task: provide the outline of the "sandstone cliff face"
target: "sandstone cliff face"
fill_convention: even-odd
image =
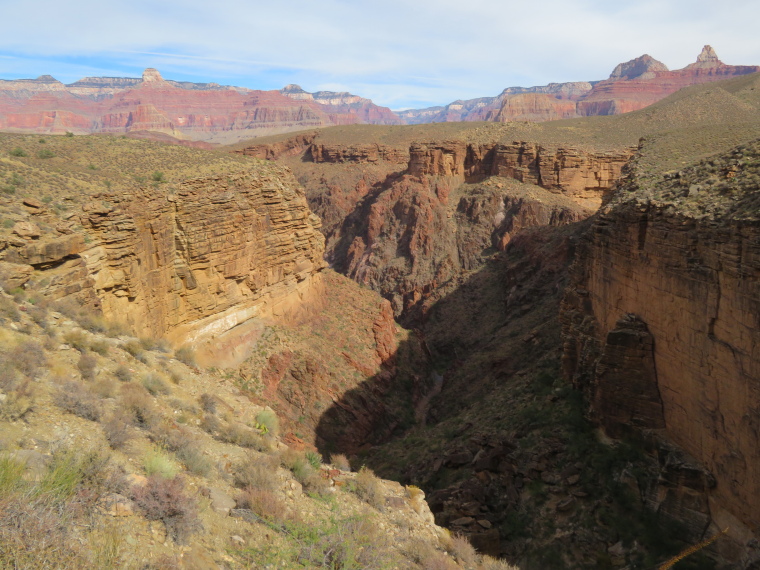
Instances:
[[[760,226],[757,221],[758,142],[680,172],[670,174],[648,191],[629,182],[630,196],[622,195],[600,214],[579,250],[562,310],[565,374],[590,397],[592,415],[614,436],[633,428],[659,430],[709,471],[713,484],[694,492],[706,498],[701,511],[705,518],[702,533],[711,520],[714,530],[730,526],[732,536],[743,546],[760,527],[760,472],[757,461],[758,440],[757,417],[760,400],[756,347],[760,339],[757,324],[760,313],[759,267]]]
[[[98,244],[81,253],[93,282],[92,288],[101,301],[103,313],[110,318],[120,318],[141,334],[198,344],[227,332],[254,317],[281,316],[298,311],[302,302],[318,303],[320,288],[319,272],[322,267],[323,238],[318,232],[319,220],[309,211],[303,194],[293,180],[279,169],[270,167],[265,170],[223,177],[189,180],[180,184],[176,193],[168,196],[148,189],[138,196],[108,195],[86,206],[84,220]]]
[[[200,356],[228,364],[241,360],[261,327],[254,323],[302,316],[321,307],[324,242],[318,218],[309,211],[303,191],[288,171],[272,164],[231,163],[227,175],[179,180],[170,184],[95,194],[63,222],[34,198],[24,199],[29,215],[0,240],[0,276],[4,287],[20,286],[29,281],[50,299],[75,299],[100,310],[106,318],[126,324],[136,335],[170,339],[175,344],[189,343],[201,351]]]

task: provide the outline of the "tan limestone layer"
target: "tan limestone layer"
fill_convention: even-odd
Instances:
[[[320,271],[325,265],[322,259],[324,239],[319,232],[319,219],[309,212],[303,192],[289,173],[283,169],[269,166],[246,173],[184,181],[173,195],[166,195],[159,190],[144,190],[136,197],[124,193],[105,196],[86,206],[83,221],[94,237],[92,247],[81,253],[106,317],[124,321],[138,333],[197,345],[224,334],[254,317],[287,317],[298,312],[304,304],[319,302],[321,286]]]
[[[666,435],[707,467],[716,479],[710,499],[757,533],[760,526],[760,470],[758,464],[760,445],[760,228],[756,222],[734,222],[724,225],[679,217],[666,209],[648,205],[625,204],[599,217],[590,236],[582,243],[562,311],[564,334],[564,367],[568,376],[594,394],[600,349],[620,318],[632,313],[645,323],[652,337],[655,378],[661,399]],[[595,398],[596,415],[604,417],[607,413],[605,398]]]

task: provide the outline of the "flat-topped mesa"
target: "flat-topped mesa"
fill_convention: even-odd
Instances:
[[[289,317],[319,303],[324,239],[318,230],[321,221],[309,210],[302,190],[287,170],[267,164],[249,172],[183,181],[173,194],[166,195],[156,190],[146,189],[136,195],[120,193],[100,197],[101,201],[86,205],[83,222],[94,239],[94,245],[81,254],[106,317],[124,321],[138,334],[159,337],[165,336],[175,343],[186,342],[198,346],[215,339],[214,344],[236,349],[235,339],[249,332],[244,325],[253,318]]]

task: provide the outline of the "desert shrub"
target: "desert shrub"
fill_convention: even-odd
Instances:
[[[322,463],[322,459],[320,454],[313,451],[307,451],[305,454],[306,459],[312,468],[316,469],[315,470],[320,468]]]
[[[83,331],[76,329],[65,332],[63,336],[63,341],[70,346],[81,352],[85,352],[91,346],[88,338]]]
[[[273,491],[278,487],[277,467],[276,460],[270,456],[262,455],[250,455],[242,461],[234,465],[233,470],[235,485],[240,488],[251,488],[269,491]]]
[[[355,486],[354,490],[358,497],[379,510],[383,510],[385,506],[385,500],[383,492],[383,488],[381,480],[375,475],[373,471],[368,468],[363,466],[356,475],[355,482]]]
[[[134,340],[129,340],[131,341],[126,342],[121,345],[121,348],[131,355],[131,356],[136,357],[141,354],[145,350],[142,346],[138,341]]]
[[[94,379],[95,377],[97,365],[97,360],[93,355],[86,352],[82,352],[78,361],[77,366],[83,380],[90,381]]]
[[[444,553],[433,551],[432,553],[419,561],[419,564],[423,570],[460,570],[462,567]]]
[[[419,514],[421,514],[425,503],[424,499],[425,497],[424,493],[419,487],[412,485],[408,485],[406,489],[409,500],[410,506]]]
[[[237,508],[249,509],[261,517],[272,522],[281,523],[287,520],[293,520],[292,516],[288,516],[288,512],[284,503],[270,490],[250,486],[243,489],[236,498],[236,502]]]
[[[22,477],[25,469],[23,462],[18,461],[7,453],[0,454],[0,497],[4,497],[21,487],[23,481]]]
[[[133,437],[132,430],[130,423],[130,419],[123,410],[117,409],[107,420],[102,423],[104,434],[109,444],[112,449],[121,449]]]
[[[476,550],[465,536],[458,534],[451,535],[451,539],[448,546],[449,552],[463,565],[469,567],[475,566],[478,560],[478,556]]]
[[[330,459],[332,465],[338,469],[345,471],[351,471],[351,466],[345,454],[331,454]]]
[[[148,429],[157,424],[160,420],[160,415],[152,401],[150,395],[143,386],[130,382],[122,385],[119,401],[122,408],[128,415],[131,419],[131,423],[137,427]]]
[[[89,558],[83,547],[72,535],[72,515],[61,508],[46,497],[34,497],[29,494],[15,493],[9,496],[0,498],[0,568],[49,568],[54,569],[85,568],[90,566]]]
[[[33,340],[28,340],[18,344],[10,352],[8,356],[9,363],[15,367],[20,372],[29,378],[36,378],[47,365],[47,361],[43,347],[37,342]]]
[[[174,353],[174,358],[187,366],[192,368],[196,367],[195,354],[191,347],[185,345],[177,349]]]
[[[256,416],[256,422],[265,428],[265,433],[270,433],[276,437],[279,433],[279,420],[275,412],[270,409],[263,409]]]
[[[191,535],[202,528],[198,516],[198,509],[196,501],[185,493],[184,481],[181,477],[165,478],[154,475],[149,477],[147,483],[143,486],[137,486],[132,489],[132,498],[148,520],[161,520],[164,524],[169,535],[179,544],[185,544]]]
[[[78,323],[84,329],[93,333],[102,333],[107,331],[108,327],[103,317],[92,309],[81,305],[75,301],[71,300],[64,300],[53,303],[53,308],[70,319]]]
[[[12,320],[10,321],[18,322],[21,320],[20,311],[19,313],[16,303],[12,299],[2,296],[0,299],[0,317],[6,318]]]
[[[180,470],[179,466],[164,450],[154,447],[143,456],[143,466],[148,476],[159,476],[168,479],[174,478]]]
[[[54,397],[54,403],[63,410],[88,420],[94,421],[98,421],[102,414],[102,406],[100,400],[84,385],[79,382],[73,381],[69,381],[62,385],[58,390]]]
[[[101,378],[93,383],[91,387],[92,392],[102,398],[114,398],[115,396],[117,385],[115,381],[109,378]]]
[[[212,471],[212,465],[209,459],[202,453],[202,439],[188,428],[171,422],[160,425],[152,430],[152,437],[163,446],[174,454],[185,466],[191,472],[200,476],[206,476]]]
[[[37,153],[37,157],[41,159],[47,159],[55,157],[55,153],[51,150],[47,148],[43,148],[45,149],[40,149]]]
[[[167,382],[160,376],[154,373],[150,373],[142,377],[142,384],[150,394],[154,396],[161,395],[165,395],[171,393],[171,389]]]
[[[152,175],[151,176],[151,180],[155,182],[160,183],[166,182],[165,176],[164,176],[163,172],[158,171],[154,171]]]
[[[346,570],[383,569],[399,567],[401,561],[391,545],[389,536],[379,526],[377,522],[367,517],[351,517],[346,519],[333,521],[328,527],[316,528],[302,524],[288,526],[291,535],[298,539],[301,546],[298,556],[299,560],[315,566]]]
[[[90,350],[104,357],[108,352],[109,346],[108,342],[101,340],[95,340],[90,343]]]
[[[304,489],[310,496],[327,497],[333,492],[333,490],[328,480],[320,470],[312,470],[300,481]]]
[[[16,370],[9,364],[5,353],[0,352],[0,389],[5,395],[4,400],[0,402],[0,420],[11,421],[15,421],[21,419],[32,410],[34,402],[34,387],[31,381],[27,378],[22,378]]]
[[[9,151],[9,154],[14,157],[27,157],[28,153],[23,149],[19,147],[15,147]]]
[[[27,313],[35,324],[36,324],[44,330],[47,330],[48,326],[48,320],[47,322],[48,312],[46,306],[43,304],[38,304],[28,308]]]
[[[216,414],[217,408],[217,399],[212,395],[207,393],[203,393],[198,399],[200,405],[204,412],[211,414]]]
[[[206,432],[216,438],[221,440],[222,438],[220,433],[224,426],[220,420],[216,416],[209,414],[205,414],[201,421],[200,427]]]
[[[123,365],[119,365],[114,372],[114,375],[116,379],[122,382],[127,382],[131,381],[132,377],[132,373],[130,371],[127,367]]]
[[[243,447],[255,449],[262,452],[269,451],[270,447],[269,442],[256,431],[236,422],[231,422],[227,424],[221,424],[215,437],[221,441]]]
[[[282,466],[291,471],[299,482],[303,479],[305,479],[312,470],[312,469],[304,453],[291,448],[287,448],[280,453],[280,462]]]
[[[140,339],[140,344],[143,349],[149,351],[155,351],[157,352],[168,353],[170,350],[169,342],[164,339],[160,339],[145,337]]]
[[[512,565],[507,562],[503,560],[496,559],[486,555],[482,556],[480,565],[478,566],[478,570],[519,570],[516,566]]]

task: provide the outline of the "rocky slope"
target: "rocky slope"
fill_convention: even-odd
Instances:
[[[726,555],[734,548],[734,561],[746,563],[758,555],[750,543],[758,526],[758,477],[753,460],[759,445],[753,425],[758,400],[754,350],[758,309],[755,254],[760,143],[754,142],[655,180],[630,179],[617,199],[602,211],[585,240],[572,274],[572,284],[563,304],[564,366],[567,377],[588,394],[593,417],[614,437],[633,430],[661,433],[704,467],[702,472],[680,475],[681,481],[650,501],[664,509],[675,507],[667,503],[678,500],[682,509],[698,538],[728,527],[736,545],[724,548]]]
[[[444,107],[403,111],[398,115],[410,123],[420,123],[454,121],[549,121],[584,116],[616,115],[644,108],[685,87],[753,73],[760,71],[759,66],[738,66],[723,64],[711,46],[705,46],[695,62],[682,69],[670,71],[665,65],[646,54],[638,58],[618,65],[607,80],[602,81],[550,84],[546,86],[527,88],[507,88],[496,98],[482,98],[465,101],[456,101]]]
[[[86,78],[65,86],[50,76],[29,80],[0,80],[0,129],[13,132],[62,133],[69,131],[79,134],[101,132],[121,133],[158,132],[175,138],[229,143],[254,136],[340,124],[366,123],[395,124],[401,122],[389,109],[376,106],[369,100],[346,93],[321,92],[310,95],[297,86],[289,86],[279,91],[263,91],[232,87],[223,87],[213,83],[198,84],[164,80],[156,69],[147,69],[141,79],[125,78]]]

